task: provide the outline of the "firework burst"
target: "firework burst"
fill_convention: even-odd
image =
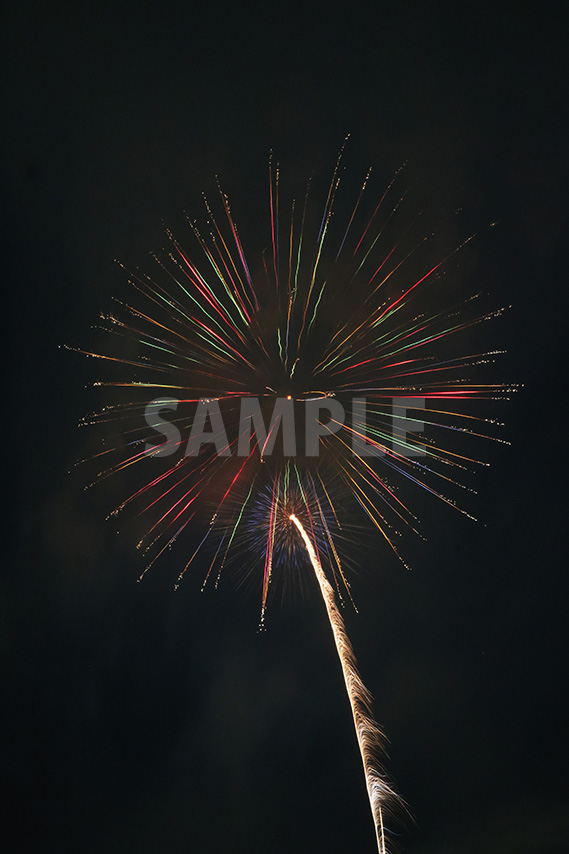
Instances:
[[[380,851],[386,851],[383,812],[393,793],[375,759],[382,736],[371,716],[369,695],[360,680],[335,597],[352,599],[339,548],[343,524],[357,513],[367,518],[397,556],[400,530],[418,531],[418,521],[407,505],[401,487],[411,483],[468,516],[451,495],[465,470],[482,464],[456,445],[457,435],[486,436],[492,422],[473,413],[470,402],[504,397],[509,390],[500,384],[473,382],[471,368],[492,362],[496,352],[469,351],[472,327],[502,313],[477,311],[477,299],[454,296],[444,275],[469,238],[433,262],[428,238],[397,237],[397,218],[406,193],[396,191],[396,176],[376,204],[367,205],[371,169],[350,203],[338,214],[342,148],[316,222],[310,184],[297,200],[282,192],[278,166],[269,161],[268,249],[253,256],[245,249],[226,194],[219,188],[219,210],[205,199],[206,225],[190,222],[196,252],[190,252],[169,232],[170,248],[163,258],[156,257],[158,275],[128,274],[134,297],[103,318],[105,331],[129,341],[129,356],[123,348],[88,355],[127,367],[128,375],[98,383],[116,390],[118,399],[84,422],[118,426],[117,437],[97,456],[103,467],[97,479],[127,470],[140,473],[140,481],[114,513],[133,507],[145,524],[139,546],[149,555],[143,575],[195,519],[204,525],[202,539],[180,565],[179,582],[199,552],[207,550],[209,567],[204,580],[216,583],[232,555],[245,549],[258,556],[263,624],[274,569],[313,566],[328,613],[351,702]],[[285,448],[284,428],[288,412],[295,414],[294,448]],[[315,412],[317,453],[311,452],[307,428]],[[243,412],[256,429],[243,436]],[[402,410],[407,430],[394,415],[394,407]],[[202,417],[200,439],[196,440],[196,423]],[[276,435],[283,426],[282,448]],[[161,415],[168,409],[168,429]],[[165,440],[157,445],[157,430]]]

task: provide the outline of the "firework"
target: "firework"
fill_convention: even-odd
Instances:
[[[343,215],[337,215],[342,148],[318,218],[314,220],[310,182],[299,201],[283,194],[278,166],[269,163],[269,246],[252,265],[226,195],[219,189],[223,224],[206,198],[206,229],[190,222],[200,261],[169,232],[170,248],[164,258],[155,257],[160,275],[128,274],[136,296],[103,318],[105,330],[116,338],[127,338],[129,348],[88,355],[127,366],[130,375],[98,383],[118,397],[84,422],[119,428],[98,458],[104,465],[96,480],[118,472],[139,478],[114,515],[131,505],[145,523],[139,546],[149,555],[144,573],[179,539],[192,520],[206,525],[200,544],[183,560],[179,582],[199,552],[209,549],[210,563],[203,583],[216,582],[234,554],[258,549],[261,570],[261,621],[263,625],[274,568],[305,567],[307,556],[314,569],[330,620],[353,713],[380,850],[385,851],[384,808],[392,792],[375,760],[383,736],[371,716],[369,695],[362,683],[334,596],[352,598],[340,547],[346,521],[362,513],[399,557],[400,528],[418,533],[418,521],[405,502],[403,486],[413,484],[469,516],[446,491],[462,485],[459,475],[479,462],[454,448],[456,435],[486,436],[493,422],[468,411],[470,402],[504,397],[508,390],[502,384],[473,382],[470,369],[493,362],[496,352],[463,352],[473,327],[503,311],[476,311],[477,298],[465,299],[449,291],[444,272],[471,237],[433,260],[427,238],[402,239],[396,222],[406,194],[395,191],[396,176],[376,204],[365,203],[371,169]]]

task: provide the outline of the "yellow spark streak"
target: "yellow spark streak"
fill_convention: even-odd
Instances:
[[[387,854],[383,817],[384,811],[391,801],[397,800],[397,796],[383,777],[376,758],[377,754],[384,746],[385,736],[371,716],[371,696],[361,679],[357,669],[356,659],[335,599],[334,591],[325,574],[311,541],[299,519],[294,514],[289,517],[297,528],[302,538],[317,578],[326,607],[344,677],[346,688],[352,711],[355,729],[362,760],[370,804],[375,827],[379,854]]]

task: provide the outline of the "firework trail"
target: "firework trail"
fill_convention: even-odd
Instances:
[[[378,764],[377,755],[383,748],[385,737],[373,718],[371,712],[371,696],[362,681],[358,672],[355,656],[336,602],[334,591],[327,578],[312,543],[299,519],[294,514],[289,517],[300,533],[318,581],[327,612],[343,673],[346,689],[351,706],[355,729],[363,765],[369,799],[375,827],[379,854],[387,854],[385,833],[383,816],[386,808],[398,798],[386,781]]]

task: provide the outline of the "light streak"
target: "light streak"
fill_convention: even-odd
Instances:
[[[388,806],[399,799],[387,781],[377,761],[377,754],[384,749],[385,736],[373,718],[371,710],[371,695],[363,683],[358,671],[354,652],[346,631],[344,622],[336,603],[334,591],[325,574],[312,542],[302,524],[295,514],[291,514],[289,518],[297,528],[303,541],[318,582],[325,605],[342,669],[345,684],[352,712],[355,730],[364,770],[366,785],[375,827],[379,854],[387,854],[384,820],[384,814]]]

